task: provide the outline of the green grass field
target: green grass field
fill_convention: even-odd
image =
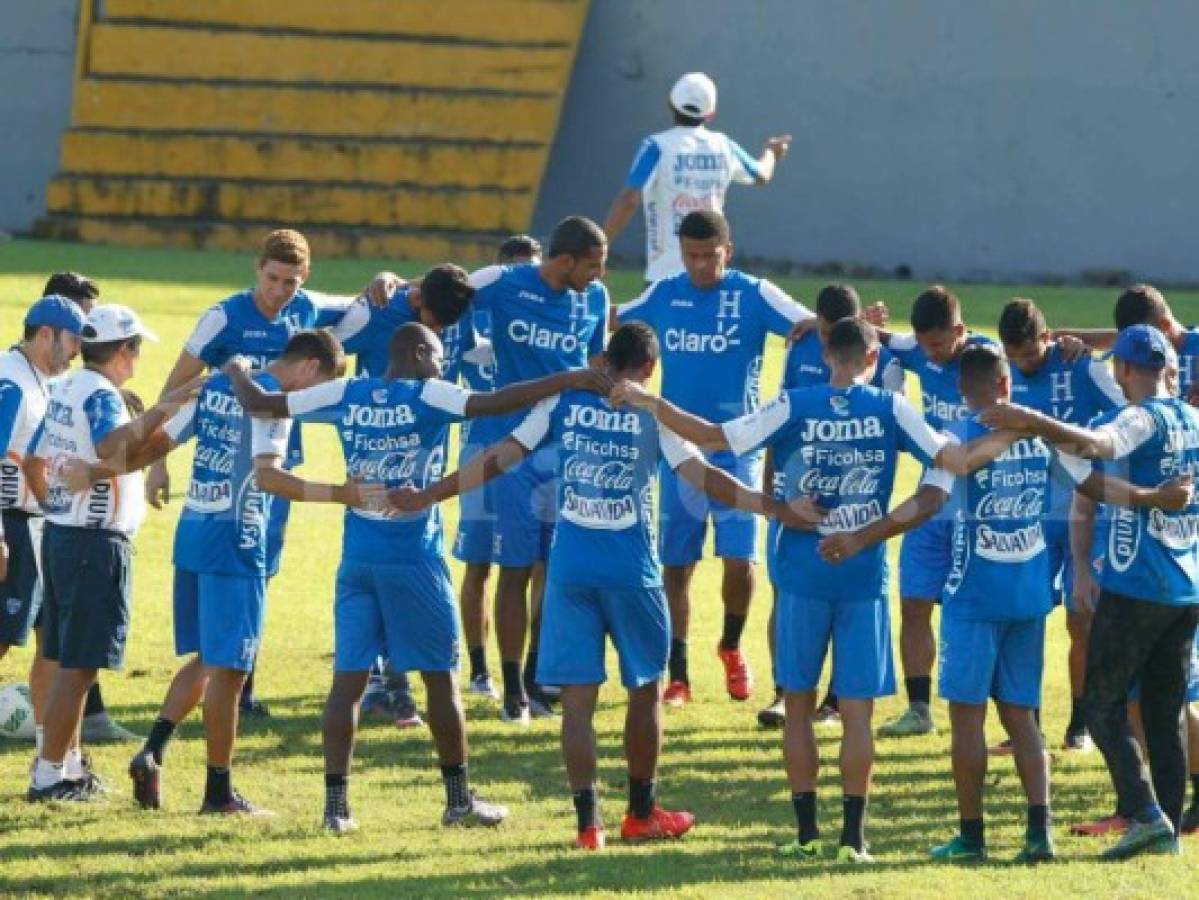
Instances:
[[[493,706],[468,702],[473,780],[488,796],[511,805],[511,820],[497,832],[443,830],[437,823],[443,795],[426,730],[401,732],[374,720],[361,730],[352,785],[352,806],[364,829],[353,838],[333,839],[319,829],[323,795],[319,718],[330,675],[332,585],[340,538],[340,515],[331,507],[311,506],[294,512],[281,574],[272,585],[258,689],[275,714],[269,723],[244,726],[236,764],[236,783],[249,797],[281,813],[274,821],[217,821],[197,816],[204,780],[201,728],[193,716],[171,747],[165,775],[165,810],[150,815],[134,808],[125,773],[132,746],[96,748],[97,768],[113,785],[107,802],[53,810],[23,802],[32,745],[0,742],[0,895],[275,895],[407,896],[576,895],[586,892],[679,896],[851,895],[856,896],[1189,896],[1197,876],[1190,857],[1101,866],[1095,859],[1100,844],[1067,836],[1064,824],[1110,810],[1112,797],[1099,754],[1054,758],[1055,814],[1062,863],[1030,871],[1003,864],[1019,847],[1023,826],[1023,797],[1010,759],[993,760],[988,791],[989,841],[996,862],[976,868],[938,868],[926,862],[926,850],[957,827],[945,732],[928,738],[880,742],[868,834],[879,865],[867,870],[777,860],[773,847],[791,837],[793,822],[777,733],[759,730],[753,716],[770,694],[765,636],[770,590],[761,578],[746,640],[759,685],[751,702],[738,706],[725,697],[713,651],[721,616],[718,567],[705,561],[697,581],[692,639],[695,704],[668,714],[660,793],[665,804],[695,811],[700,824],[682,843],[625,848],[616,840],[604,854],[581,855],[567,849],[575,821],[558,752],[556,723],[539,722],[525,732],[500,724]],[[200,311],[251,281],[251,260],[235,255],[131,250],[18,241],[0,245],[0,338],[17,340],[23,313],[53,269],[74,268],[99,279],[105,298],[137,307],[164,342],[147,347],[134,388],[151,400]],[[179,508],[151,513],[137,540],[135,613],[126,671],[101,678],[110,709],[123,724],[146,733],[175,666],[170,617],[170,543]],[[1110,322],[1112,289],[962,285],[959,292],[971,325],[992,332],[1000,306],[1013,295],[1033,295],[1056,325],[1101,326]],[[601,785],[609,827],[624,810],[624,770],[619,748],[624,699],[617,683],[603,691],[597,725],[601,746]],[[1059,743],[1068,711],[1065,619],[1059,610],[1051,618],[1045,690],[1045,725],[1050,741]],[[323,291],[354,293],[384,261],[318,260],[311,285]],[[821,823],[834,839],[841,820],[834,731],[822,735]],[[332,430],[309,427],[307,471],[331,479],[343,474]],[[886,299],[900,324],[919,284],[859,283],[864,299]],[[641,273],[621,270],[609,276],[614,299],[625,300],[637,293]],[[28,649],[0,661],[0,683],[26,680]],[[1199,294],[1170,295],[1180,320],[1199,321]],[[812,300],[819,281],[780,279],[798,298]],[[782,343],[770,347],[764,384],[776,384]],[[190,461],[183,450],[170,463],[178,491]],[[897,493],[906,497],[915,472],[905,463]],[[879,719],[900,709],[897,697],[880,704]],[[938,723],[947,728],[944,705],[937,703]],[[419,274],[421,267],[404,264],[402,274]]]

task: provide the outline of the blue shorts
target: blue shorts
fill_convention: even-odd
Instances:
[[[1072,584],[1072,557],[1069,545],[1069,536],[1067,523],[1054,521],[1050,523],[1043,529],[1048,553],[1051,584],[1051,593],[1054,605],[1064,604],[1068,612],[1074,612],[1075,608],[1071,594]]]
[[[968,620],[950,616],[941,616],[941,633],[939,693],[947,701],[980,706],[990,699],[1022,707],[1039,708],[1041,704],[1041,688],[1044,656],[1045,618],[1001,622]]]
[[[606,682],[605,655],[605,636],[610,636],[617,652],[623,686],[631,690],[660,679],[666,669],[670,643],[670,621],[667,601],[661,587],[643,587],[622,589],[568,585],[557,581],[548,581],[542,608],[542,622],[536,678],[538,683],[558,685],[594,685]]]
[[[204,665],[247,672],[253,669],[262,636],[266,598],[266,578],[221,574],[197,573],[176,569],[174,580],[174,617],[175,647],[177,655],[197,654]]]
[[[40,553],[43,517],[29,514],[21,510],[5,509],[3,513],[4,540],[8,550],[7,577],[0,584],[0,646],[23,646],[34,623],[40,606],[39,575],[38,558]]]
[[[335,628],[335,672],[367,672],[381,657],[386,657],[392,670],[398,672],[424,672],[455,671],[458,666],[458,624],[454,594],[447,565],[442,557],[435,557],[403,563],[383,564],[343,560],[337,572],[334,614]]]
[[[888,605],[885,597],[873,602],[847,602],[808,596],[787,590],[779,590],[775,613],[776,677],[780,686],[787,692],[804,692],[817,690],[826,654],[831,644],[833,654],[831,688],[836,696],[849,699],[869,699],[892,695],[896,690]]]
[[[952,549],[953,519],[946,515],[938,515],[909,532],[902,539],[900,554],[900,597],[904,600],[920,600],[940,602],[943,588],[952,566]]]
[[[524,568],[546,560],[555,527],[557,504],[555,472],[558,452],[556,447],[549,446],[533,452],[519,466],[494,480],[488,497],[494,509],[505,511],[495,521],[492,552],[492,561],[503,567]]]
[[[455,558],[467,564],[491,563],[496,525],[494,498],[494,483],[492,482],[461,495],[459,501],[459,520],[452,551]],[[459,466],[463,465],[485,448],[477,446],[465,447],[460,455]]]
[[[686,566],[698,562],[702,557],[708,519],[712,520],[715,536],[715,552],[718,557],[749,560],[756,559],[757,521],[753,514],[730,508],[713,500],[663,464],[660,468],[659,518],[660,522],[659,550],[662,564],[669,566]],[[762,467],[762,454],[739,457],[728,452],[710,455],[709,462],[755,490],[761,487]]]

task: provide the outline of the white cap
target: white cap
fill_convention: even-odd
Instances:
[[[156,343],[159,339],[156,334],[146,327],[140,318],[131,308],[117,304],[102,304],[93,307],[86,320],[82,334],[82,340],[86,343],[103,343],[128,339],[137,336]]]
[[[670,90],[669,101],[673,109],[683,115],[706,119],[716,111],[717,93],[716,85],[708,75],[698,72],[693,72],[682,75]]]

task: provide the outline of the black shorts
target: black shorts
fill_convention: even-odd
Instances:
[[[44,614],[42,623],[44,656],[66,669],[122,669],[129,625],[132,582],[132,546],[127,536],[115,531],[64,526],[47,523],[43,540]]]
[[[38,612],[38,567],[37,563],[42,519],[21,510],[4,509],[2,513],[4,536],[8,551],[7,579],[0,583],[0,645],[22,646],[26,643],[30,629]]]

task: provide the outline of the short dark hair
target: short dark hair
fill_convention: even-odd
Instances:
[[[588,254],[592,248],[606,246],[607,238],[600,226],[591,219],[580,216],[570,216],[560,221],[555,227],[551,235],[548,256],[554,258],[563,255],[568,255],[578,259]]]
[[[337,377],[343,375],[346,369],[346,359],[344,351],[338,339],[327,329],[309,329],[295,333],[288,341],[279,359],[286,363],[316,359],[321,373]]]
[[[81,345],[81,357],[84,364],[97,365],[104,365],[111,361],[119,351],[127,347],[135,351],[139,350],[143,339],[139,334],[130,337],[106,342],[92,342],[84,341]]]
[[[876,329],[871,325],[854,316],[846,316],[836,321],[829,332],[826,345],[829,354],[843,361],[851,361],[864,358],[868,351],[879,346],[879,339]]]
[[[1118,296],[1114,309],[1114,320],[1118,331],[1136,325],[1144,324],[1155,325],[1166,317],[1168,307],[1164,296],[1158,288],[1148,284],[1136,284],[1127,288]]]
[[[520,259],[527,259],[542,256],[542,247],[539,241],[526,234],[517,234],[509,237],[502,242],[497,251],[497,263],[508,263]]]
[[[671,107],[674,124],[676,125],[693,127],[702,125],[706,122],[703,117],[687,115]]]
[[[680,238],[686,237],[691,239],[704,240],[716,238],[723,244],[729,243],[731,239],[731,229],[725,216],[717,210],[696,210],[689,213],[681,220],[678,231]]]
[[[62,271],[51,274],[43,291],[43,296],[54,294],[59,294],[77,302],[99,298],[100,292],[98,285],[91,279],[79,273],[71,271]]]
[[[628,371],[638,369],[658,359],[660,354],[659,342],[654,331],[642,322],[631,322],[623,325],[612,334],[605,352],[607,361],[612,368],[618,371]]]
[[[920,293],[913,302],[910,319],[913,330],[918,333],[948,329],[960,323],[960,301],[949,289],[942,285],[932,285]]]
[[[1002,344],[1016,346],[1040,339],[1049,329],[1043,313],[1033,300],[1025,298],[1014,298],[1003,307],[998,325],[998,333]]]
[[[420,283],[420,303],[440,326],[447,327],[456,324],[468,309],[475,292],[469,281],[469,277],[465,270],[458,266],[450,263],[444,263],[429,270]]]
[[[832,324],[848,317],[856,317],[861,312],[861,304],[860,297],[852,286],[845,284],[829,284],[822,288],[818,294],[815,303],[817,315],[827,323]]]
[[[964,349],[959,359],[959,383],[963,390],[968,390],[973,387],[991,385],[1001,378],[1009,376],[1010,370],[1007,359],[998,348],[984,344],[972,344]]]

